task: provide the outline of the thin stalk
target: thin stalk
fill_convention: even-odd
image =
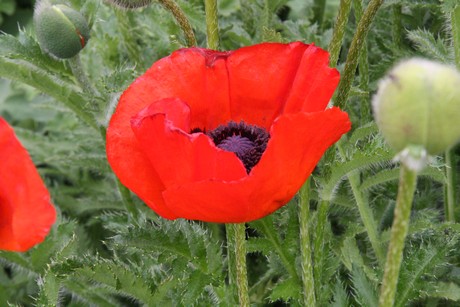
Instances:
[[[208,48],[215,50],[219,49],[219,36],[218,21],[217,0],[205,0],[206,26],[207,24],[207,44]]]
[[[234,233],[235,243],[235,253],[236,275],[236,281],[238,290],[239,304],[240,307],[248,307],[249,305],[248,282],[247,277],[246,254],[246,245],[245,230],[246,228],[244,223],[239,223],[237,224],[232,224]]]
[[[323,21],[326,4],[326,0],[314,0],[313,9],[313,22],[316,22],[320,30],[322,27]]]
[[[78,53],[77,55],[67,60],[73,74],[82,88],[85,93],[90,95],[94,97],[100,96],[96,89],[92,86],[90,81],[84,71],[82,65],[79,55]]]
[[[409,225],[410,215],[414,193],[416,186],[417,173],[402,164],[400,171],[400,179],[393,223],[391,231],[390,241],[388,250],[383,280],[379,301],[379,307],[389,307],[394,305],[395,297],[401,262],[402,262],[404,243],[408,231]]]
[[[236,274],[235,250],[236,249],[235,244],[235,237],[234,228],[232,224],[225,224],[226,233],[227,249],[227,258],[228,276],[228,280],[229,284],[232,289],[232,293],[236,294],[236,290],[234,286],[235,286],[237,281]]]
[[[367,233],[368,233],[369,240],[380,264],[384,264],[385,255],[381,245],[380,240],[377,229],[377,223],[376,223],[371,209],[367,200],[362,193],[359,188],[360,182],[360,177],[359,172],[355,172],[348,175],[348,179],[354,195],[360,216]]]
[[[459,70],[460,68],[460,4],[457,4],[453,9],[450,15],[451,24],[452,38],[453,45],[455,58],[456,65]]]
[[[142,67],[144,61],[142,60],[139,45],[137,41],[138,37],[137,32],[136,18],[135,20],[131,11],[127,10],[122,10],[115,7],[114,11],[118,26],[119,32],[122,37],[122,43],[127,52],[130,59],[136,64],[136,68],[143,71],[145,67]]]
[[[370,26],[378,10],[385,0],[371,0],[362,17],[358,24],[356,32],[352,40],[348,54],[345,66],[338,89],[338,92],[336,100],[336,106],[340,108],[344,108],[346,104],[354,76],[358,63],[360,52],[363,45],[363,42],[367,35],[370,29]]]
[[[117,186],[119,191],[122,198],[122,200],[126,210],[130,213],[131,217],[135,220],[137,220],[138,215],[138,211],[132,199],[130,190],[123,185],[119,180],[117,177]]]
[[[288,255],[287,257],[285,249],[282,245],[278,237],[271,234],[273,233],[269,231],[269,226],[266,224],[268,223],[266,219],[261,219],[259,221],[264,230],[264,234],[268,237],[267,238],[273,245],[282,262],[289,273],[294,279],[298,279],[298,276],[295,264],[290,261]]]
[[[321,292],[322,270],[324,262],[324,250],[325,234],[325,230],[328,220],[327,221],[328,212],[330,205],[329,201],[323,200],[319,202],[317,210],[317,220],[315,230],[313,246],[314,251],[313,255],[314,271],[313,269],[315,283],[316,295],[316,301],[322,301],[320,296]]]
[[[312,263],[312,252],[310,242],[309,224],[310,208],[310,180],[309,178],[300,191],[299,210],[300,238],[301,267],[301,274],[303,286],[303,300],[304,306],[316,306],[314,277]]]
[[[360,184],[360,177],[359,172],[354,172],[348,175],[348,180],[350,184],[358,209],[360,216],[369,238],[369,240],[380,264],[383,264],[385,256],[381,245],[380,240],[377,229],[377,223],[376,223],[371,209],[367,200],[362,193],[359,188]],[[342,158],[345,158],[345,154],[341,144],[337,143],[336,146]]]
[[[370,108],[369,87],[369,75],[368,52],[368,46],[367,39],[364,39],[362,48],[361,53],[359,57],[359,88],[366,94],[359,97],[360,105],[360,114],[361,112],[360,121],[361,125],[365,124],[372,120]],[[363,14],[362,0],[353,0],[353,6],[355,14],[355,17],[358,23],[361,19]]]
[[[447,221],[455,223],[455,213],[454,215],[455,207],[455,185],[456,181],[455,166],[456,165],[455,160],[455,154],[452,149],[448,149],[445,154],[445,165],[446,177],[447,181],[445,187],[445,217]]]
[[[445,210],[446,220],[451,222],[455,222],[455,214],[454,214],[456,199],[455,190],[457,183],[457,178],[455,170],[456,164],[455,154],[454,149],[448,149],[445,154],[445,168],[447,180],[445,187]],[[455,63],[458,69],[460,69],[460,5],[456,5],[452,10],[450,17],[451,27],[452,43],[454,51]]]
[[[167,10],[172,13],[172,14],[181,28],[184,33],[186,40],[188,48],[194,46],[197,44],[193,29],[187,17],[183,11],[177,3],[173,0],[158,0],[159,3]]]
[[[345,30],[347,25],[351,7],[351,0],[341,0],[336,22],[334,28],[333,35],[330,43],[328,47],[328,50],[330,54],[330,65],[336,67],[337,63],[339,57],[343,39]]]
[[[402,46],[403,29],[402,22],[402,5],[400,4],[394,4],[392,8],[392,34],[393,44],[395,48],[400,49]]]

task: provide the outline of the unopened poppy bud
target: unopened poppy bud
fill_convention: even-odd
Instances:
[[[46,1],[41,1],[36,6],[34,14],[34,22],[38,41],[42,49],[54,56],[58,58],[64,59],[73,57],[79,53],[85,46],[90,37],[88,24],[84,16],[79,12],[65,5],[51,5]]]
[[[132,9],[139,8],[147,6],[152,3],[152,0],[107,0],[108,2],[113,4],[119,7],[127,9]]]
[[[402,62],[392,69],[388,75],[380,82],[378,91],[373,100],[373,109],[377,124],[389,145],[398,152],[403,151],[408,145],[422,146],[430,156],[439,154],[457,143],[460,139],[460,74],[456,69],[446,65],[418,58]]]

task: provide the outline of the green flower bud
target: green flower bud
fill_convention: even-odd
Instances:
[[[457,143],[460,139],[460,74],[456,69],[446,65],[422,59],[412,59],[403,62],[394,67],[386,77],[380,82],[378,91],[373,100],[373,108],[376,121],[379,128],[387,141],[392,148],[399,152],[403,150],[410,145],[421,146],[431,155],[439,154]]]
[[[113,4],[119,7],[127,9],[134,9],[144,7],[150,5],[152,2],[152,0],[107,0],[108,2]]]
[[[84,16],[79,12],[65,5],[51,5],[46,1],[41,1],[36,6],[34,14],[34,22],[38,41],[42,49],[54,56],[61,59],[71,58],[78,54],[85,46],[90,37],[88,24]]]

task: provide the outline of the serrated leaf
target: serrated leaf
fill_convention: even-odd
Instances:
[[[282,300],[286,302],[293,300],[299,300],[301,297],[301,290],[300,286],[297,281],[291,278],[278,282],[272,289],[270,296],[270,300],[273,302],[278,300]]]

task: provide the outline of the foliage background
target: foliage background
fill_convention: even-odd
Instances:
[[[30,153],[49,189],[59,214],[58,222],[45,242],[24,254],[0,252],[0,306],[129,306],[160,305],[195,306],[236,305],[233,286],[228,279],[227,244],[223,225],[183,221],[166,221],[158,217],[133,196],[136,210],[127,211],[117,188],[117,182],[106,161],[103,140],[98,131],[76,117],[75,110],[94,115],[99,124],[106,124],[121,92],[156,60],[185,45],[183,34],[169,13],[156,3],[147,8],[133,11],[121,11],[99,0],[66,1],[83,12],[92,25],[91,38],[81,57],[84,68],[101,96],[95,99],[83,93],[66,62],[54,60],[41,51],[36,41],[32,23],[33,0],[0,0],[0,52],[0,99],[0,115],[13,125],[17,134]],[[316,169],[311,182],[313,189],[309,226],[312,237],[316,295],[319,306],[376,306],[383,268],[371,245],[356,204],[359,199],[370,207],[377,226],[380,243],[386,249],[397,190],[398,165],[391,161],[395,154],[386,147],[372,119],[370,101],[379,80],[393,64],[403,58],[421,56],[447,63],[454,63],[449,13],[455,1],[419,0],[387,0],[379,11],[369,33],[346,107],[353,122],[353,131],[333,149]],[[437,157],[421,175],[416,193],[397,296],[396,306],[460,306],[460,224],[444,222],[444,192],[446,181],[443,157]],[[340,0],[327,0],[322,14],[320,0],[221,0],[218,7],[221,48],[227,50],[266,41],[290,42],[298,40],[328,48],[340,4]],[[298,210],[297,197],[277,213],[247,225],[250,301],[258,306],[302,305],[301,293]],[[204,4],[199,0],[178,0],[179,4],[192,23],[199,45],[206,46]],[[342,71],[361,10],[369,1],[353,0],[337,68]],[[321,242],[315,241],[321,201],[328,201],[328,221]],[[460,149],[454,150],[454,173],[458,174]],[[350,185],[350,175],[358,179],[355,186]],[[460,220],[458,196],[455,217]]]

